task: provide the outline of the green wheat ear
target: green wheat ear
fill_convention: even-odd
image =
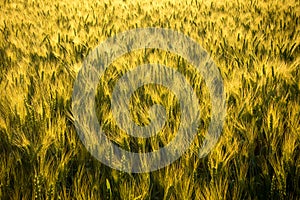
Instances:
[[[34,191],[35,191],[34,195],[34,199],[37,200],[41,200],[43,199],[44,189],[43,187],[44,183],[43,185],[44,180],[42,175],[36,175],[34,178]]]

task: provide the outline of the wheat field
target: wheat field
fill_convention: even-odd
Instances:
[[[173,0],[151,1],[107,0],[101,1],[61,0],[46,1],[36,0],[1,0],[0,5],[0,191],[0,199],[126,199],[130,200],[147,199],[203,199],[207,200],[232,199],[300,199],[300,2],[296,0],[245,0],[227,0],[221,1],[207,0],[177,1]],[[73,85],[84,60],[91,51],[108,38],[128,30],[147,27],[167,28],[183,33],[194,40],[207,51],[218,67],[223,79],[226,96],[226,118],[221,136],[216,145],[207,156],[199,159],[199,149],[209,126],[211,115],[211,108],[209,92],[202,77],[193,70],[193,66],[180,56],[158,49],[146,49],[131,52],[116,60],[111,64],[99,82],[95,99],[96,105],[97,117],[108,138],[124,149],[135,152],[146,152],[156,150],[170,142],[176,133],[180,120],[178,101],[172,92],[161,86],[148,85],[139,89],[131,99],[132,117],[137,124],[143,125],[149,123],[149,114],[147,109],[154,104],[162,104],[166,109],[168,118],[167,125],[158,135],[150,139],[136,138],[130,136],[117,127],[110,110],[110,100],[114,85],[118,79],[131,69],[141,64],[156,63],[167,65],[181,72],[196,92],[201,112],[201,118],[196,138],[191,146],[178,160],[162,169],[147,173],[127,173],[110,168],[94,158],[81,142],[76,131],[72,109],[72,99]]]

